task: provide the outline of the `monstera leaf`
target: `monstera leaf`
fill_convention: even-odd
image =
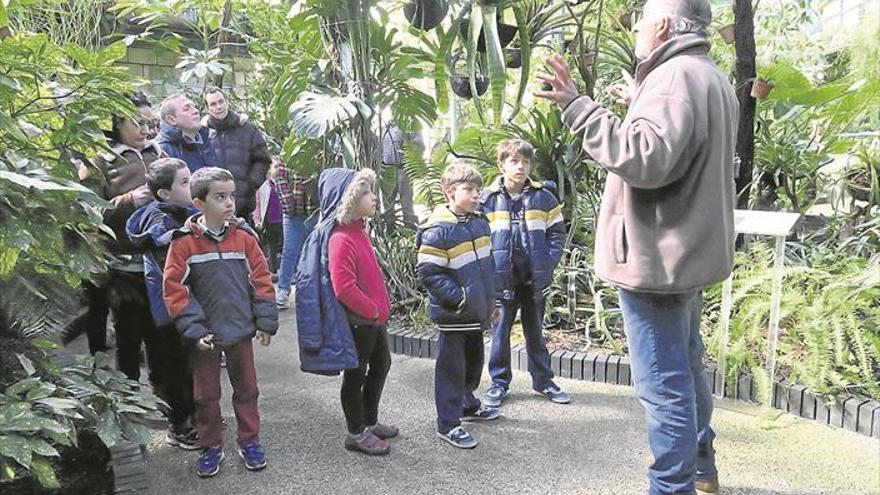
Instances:
[[[368,120],[372,114],[371,108],[357,97],[349,95],[345,96],[336,96],[305,91],[297,99],[290,107],[290,115],[294,132],[300,136],[309,139],[316,139],[324,137],[328,132],[339,128],[347,124],[359,116]]]

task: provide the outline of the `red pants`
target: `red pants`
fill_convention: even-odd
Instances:
[[[194,402],[196,407],[196,422],[201,448],[222,447],[224,442],[219,401],[221,396],[220,373],[221,350],[205,351],[194,347],[192,353]],[[232,400],[237,424],[237,437],[239,445],[259,439],[260,419],[258,409],[258,391],[254,361],[252,339],[247,339],[233,346],[222,350],[226,354],[227,371],[233,390]]]

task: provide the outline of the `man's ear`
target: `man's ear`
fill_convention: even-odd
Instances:
[[[193,198],[193,205],[200,211],[204,209],[205,203],[202,199],[198,198]]]
[[[157,192],[158,197],[163,201],[168,201],[170,198],[171,194],[169,190],[162,188],[164,189],[159,189]]]
[[[668,16],[663,16],[655,25],[656,33],[658,39],[665,41],[670,38],[670,33],[672,25],[672,18]]]

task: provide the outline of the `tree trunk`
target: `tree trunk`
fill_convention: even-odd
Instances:
[[[756,51],[754,35],[754,14],[751,0],[741,0],[735,3],[735,36],[736,64],[735,71],[736,93],[740,110],[736,146],[736,155],[739,164],[736,178],[737,208],[744,209],[748,208],[753,177],[756,102],[750,95],[751,85],[756,75]]]

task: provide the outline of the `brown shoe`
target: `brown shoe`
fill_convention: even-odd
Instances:
[[[383,440],[386,440],[392,438],[397,437],[399,433],[399,428],[394,425],[389,425],[378,423],[373,426],[369,426],[368,429],[377,437]]]
[[[713,475],[700,478],[695,480],[695,488],[698,494],[699,495],[711,495],[718,494],[720,490],[717,474]]]
[[[347,434],[344,445],[347,450],[359,452],[373,456],[387,455],[390,451],[390,447],[386,442],[375,435],[371,432],[367,431],[361,440],[356,439],[361,435],[357,435]]]

